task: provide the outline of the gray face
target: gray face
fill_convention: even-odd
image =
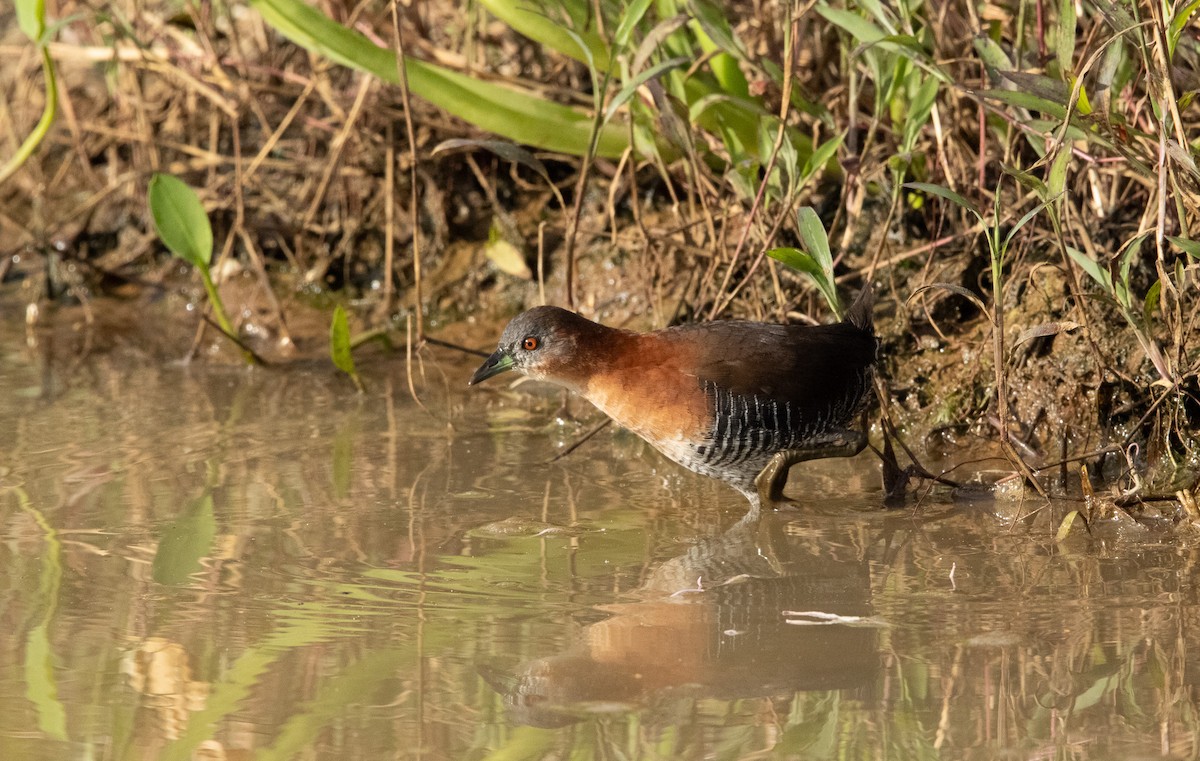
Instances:
[[[469,381],[471,385],[508,370],[516,370],[533,378],[543,378],[545,366],[566,361],[571,355],[574,344],[571,328],[575,322],[587,322],[574,314],[556,307],[543,306],[526,311],[513,319],[502,333],[497,350],[482,364]]]

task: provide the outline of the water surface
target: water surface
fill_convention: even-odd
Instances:
[[[322,363],[279,371],[162,363],[129,351],[53,361],[16,334],[0,339],[0,759],[328,759],[1173,758],[1196,758],[1198,614],[1195,547],[1166,533],[1109,533],[1055,543],[1050,521],[1026,517],[1041,505],[957,504],[937,494],[900,509],[883,509],[872,456],[799,466],[791,479],[798,506],[748,524],[742,496],[667,462],[629,435],[606,431],[557,463],[546,462],[598,419],[586,405],[530,383],[511,390],[501,379],[467,390],[472,360],[434,349],[415,380],[423,404],[409,398],[402,359],[369,364],[365,396]]]

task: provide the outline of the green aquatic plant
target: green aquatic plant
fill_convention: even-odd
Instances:
[[[234,342],[239,343],[212,277],[211,264],[213,249],[213,234],[210,221],[196,192],[182,181],[171,175],[158,173],[153,176],[148,185],[148,203],[158,235],[172,254],[190,264],[199,272],[219,329]],[[254,361],[253,355],[243,347],[247,361]]]
[[[351,378],[360,393],[364,392],[365,388],[357,371],[352,354],[352,345],[347,316],[343,307],[339,304],[335,308],[330,327],[330,354],[333,364],[340,370]]]
[[[833,261],[826,231],[815,211],[810,207],[802,207],[798,213],[798,229],[806,250],[802,250],[792,247],[778,247],[767,252],[768,256],[799,272],[815,285],[826,301],[834,315],[840,320],[844,315],[837,292],[833,272]]]
[[[37,46],[41,59],[44,82],[45,98],[42,115],[33,129],[22,142],[12,157],[0,167],[0,183],[2,183],[21,167],[34,153],[47,135],[56,117],[58,98],[58,87],[54,63],[49,53],[48,44],[53,28],[47,29],[45,22],[45,0],[15,0],[15,9],[20,29]]]

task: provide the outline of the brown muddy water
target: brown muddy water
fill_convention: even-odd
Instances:
[[[627,434],[604,432],[558,463],[545,463],[596,418],[589,408],[536,385],[465,387],[474,361],[434,350],[418,380],[424,408],[410,400],[401,358],[365,367],[366,395],[322,364],[284,370],[171,365],[120,350],[80,361],[51,361],[16,333],[0,335],[0,759],[194,759],[1051,759],[1195,758],[1200,752],[1196,654],[1200,643],[1195,547],[1152,528],[1103,532],[1054,541],[1056,505],[955,502],[938,494],[898,509],[883,509],[873,456],[799,466],[789,487],[799,506],[747,525],[744,499],[730,489],[680,470]]]

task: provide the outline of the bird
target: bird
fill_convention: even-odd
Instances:
[[[561,386],[587,399],[617,423],[635,433],[668,458],[690,470],[723,481],[746,496],[754,511],[781,502],[790,466],[806,460],[857,455],[866,445],[865,435],[849,426],[870,401],[878,344],[872,321],[873,292],[868,282],[841,322],[824,325],[798,325],[729,320],[685,324],[644,333],[604,326],[562,308],[540,305],[519,314],[506,325],[495,350],[471,376],[469,386],[508,371]]]

